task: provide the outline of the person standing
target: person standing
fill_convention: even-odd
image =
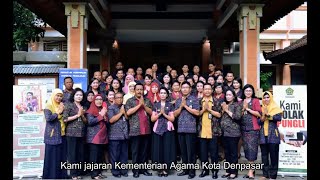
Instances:
[[[262,114],[259,100],[255,96],[254,88],[251,84],[247,84],[243,87],[243,91],[242,100],[243,98],[242,107],[242,114],[243,112],[241,123],[242,138],[245,156],[245,157],[251,165],[255,160],[257,160],[259,141],[259,131],[260,127],[258,123],[258,118],[261,118],[261,114]],[[254,179],[255,171],[251,169],[250,168],[248,174],[243,177],[245,178]]]
[[[114,165],[119,162],[123,164],[127,164],[128,162],[128,127],[127,118],[124,107],[123,102],[123,93],[119,92],[115,94],[115,103],[112,105],[108,107],[108,115],[109,123],[108,130],[109,144],[109,148],[110,160],[113,167],[111,171],[113,176],[116,177],[120,178],[122,176],[127,177],[128,175],[128,170],[126,169],[116,169]]]
[[[154,103],[151,119],[152,122],[155,122],[153,129],[152,142],[152,162],[157,163],[163,164],[164,162],[170,168],[171,162],[175,162],[176,158],[175,141],[174,127],[173,123],[174,119],[173,110],[173,105],[168,101],[169,91],[164,87],[160,87],[160,102]],[[158,170],[158,176],[161,177],[161,176],[168,177],[168,169]]]
[[[87,143],[89,143],[90,151],[90,155],[89,162],[95,163],[98,164],[103,162],[103,157],[104,148],[103,150],[104,145],[108,143],[107,132],[106,124],[107,120],[107,107],[103,106],[103,99],[102,95],[98,94],[96,94],[93,101],[90,106],[90,107],[86,112],[88,123],[86,139]],[[102,179],[104,178],[102,174],[101,175],[102,170],[100,169],[94,169],[91,173],[91,178],[94,179]]]
[[[63,122],[63,118],[62,114],[64,109],[64,104],[62,103],[63,95],[63,91],[59,89],[54,89],[49,100],[48,101],[44,110],[44,114],[46,122],[46,125],[44,135],[45,150],[44,159],[43,172],[42,179],[67,179],[67,170],[62,168],[61,169],[61,164],[67,161],[67,148],[65,136],[65,123]]]
[[[221,128],[220,124],[221,112],[221,104],[215,99],[214,99],[212,95],[213,91],[211,84],[207,83],[204,86],[204,93],[203,91],[204,96],[201,100],[200,120],[198,125],[200,142],[200,159],[202,163],[208,163],[208,152],[210,153],[211,159],[211,164],[218,164],[218,136],[221,136]],[[209,169],[203,169],[201,174],[198,176],[201,178],[209,175]],[[218,176],[217,174],[219,170],[217,169],[212,169],[212,178],[217,180]]]
[[[178,136],[180,147],[182,158],[182,162],[186,164],[189,163],[196,164],[195,146],[194,145],[196,141],[196,118],[199,114],[199,100],[194,96],[190,96],[191,90],[191,86],[189,82],[185,81],[186,82],[182,82],[181,87],[182,97],[176,100],[175,107],[174,116],[178,118]],[[195,169],[189,169],[177,174],[179,176],[183,176],[188,174],[188,178],[191,179],[195,177]]]
[[[223,103],[222,104],[222,109],[221,126],[223,134],[222,139],[222,143],[224,147],[224,151],[226,160],[225,162],[237,164],[235,163],[238,163],[237,150],[238,144],[241,134],[240,126],[241,114],[241,107],[237,102],[237,97],[233,89],[228,89],[226,92],[225,99]],[[221,176],[222,178],[235,179],[238,175],[238,170],[234,168],[230,167],[231,168],[226,169],[226,174],[225,174]]]
[[[152,105],[149,99],[143,97],[143,91],[144,87],[141,83],[137,83],[134,88],[135,90],[135,96],[128,99],[125,105],[125,109],[129,120],[129,134],[131,142],[132,160],[132,164],[139,163],[147,163],[148,152],[149,140],[151,132],[150,129],[150,116],[152,113]],[[138,178],[140,173],[146,176],[152,176],[152,173],[150,173],[145,169],[133,169],[133,177]]]
[[[262,109],[261,125],[260,132],[260,145],[262,161],[264,165],[262,170],[263,174],[262,179],[270,178],[271,179],[277,179],[278,165],[279,149],[280,139],[280,135],[279,131],[277,127],[277,123],[282,120],[282,115],[283,111],[276,103],[273,98],[273,95],[269,91],[263,92]],[[269,154],[271,162],[270,164],[269,158]]]
[[[69,103],[66,103],[65,109],[63,113],[63,119],[66,124],[67,149],[68,162],[73,164],[83,162],[83,158],[84,154],[83,155],[84,145],[83,138],[85,135],[85,126],[84,122],[88,122],[84,114],[85,111],[83,107],[85,101],[84,94],[83,90],[79,88],[75,88],[70,96]],[[80,173],[81,173],[79,169],[73,169],[69,171],[71,177],[76,180],[81,178]]]

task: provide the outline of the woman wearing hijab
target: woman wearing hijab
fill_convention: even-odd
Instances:
[[[108,143],[107,132],[106,124],[107,120],[107,107],[103,105],[103,99],[102,95],[98,94],[94,96],[94,99],[90,106],[90,107],[87,111],[87,118],[88,122],[87,133],[86,139],[89,144],[90,150],[90,162],[95,163],[97,164],[102,163],[103,153],[103,149],[104,145]],[[103,179],[103,177],[101,173],[101,169],[93,169],[95,170],[91,171],[91,175],[92,179]]]
[[[276,179],[278,170],[278,157],[279,153],[280,135],[279,131],[277,127],[277,122],[282,120],[282,115],[283,111],[276,103],[273,99],[273,95],[268,91],[263,93],[262,108],[261,126],[260,131],[260,147],[261,151],[262,163],[264,164],[263,169],[263,180],[268,178],[272,179]],[[269,163],[269,154],[270,156],[271,163]]]
[[[129,74],[129,76],[128,74],[125,78],[124,88],[123,86],[122,91],[125,93],[123,94],[127,94],[129,90],[128,87],[130,82],[134,82],[134,77],[133,76]]]
[[[159,91],[159,87],[158,83],[154,82],[152,82],[150,86],[151,86],[151,88],[147,95],[147,98],[151,101],[152,105],[155,104],[155,103],[160,101]]]
[[[169,91],[164,87],[160,87],[160,102],[156,102],[153,107],[153,113],[152,111],[151,121],[155,123],[153,128],[152,143],[152,155],[151,155],[153,163],[163,163],[167,164],[167,167],[170,167],[170,164],[176,160],[175,140],[175,136],[173,122],[175,118],[174,117],[173,112],[174,108],[172,104],[168,101]],[[168,169],[163,169],[158,171],[158,177],[164,176],[168,176]]]
[[[64,109],[64,106],[62,102],[63,94],[62,90],[58,89],[54,89],[49,100],[48,101],[44,110],[45,119],[46,121],[46,125],[44,134],[45,152],[44,162],[43,169],[43,174],[42,179],[67,179],[67,170],[62,168],[60,164],[67,161],[67,157],[65,133],[65,123],[63,122],[63,118],[62,114]]]
[[[85,94],[86,99],[83,108],[84,106],[84,109],[88,110],[90,106],[93,101],[94,96],[94,92],[92,91],[87,91]]]
[[[130,82],[128,85],[128,91],[123,97],[123,104],[125,104],[128,99],[134,96],[135,93],[134,88],[135,84],[136,86],[136,82],[132,81],[134,82]]]

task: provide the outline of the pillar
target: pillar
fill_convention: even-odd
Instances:
[[[203,44],[202,45],[202,63],[201,72],[206,73],[208,72],[208,66],[210,62],[211,64],[210,60],[210,56],[211,52],[210,48],[210,44],[209,40],[204,40]]]
[[[259,51],[260,44],[259,40],[260,28],[260,19],[262,16],[262,9],[263,5],[259,4],[240,4],[240,10],[238,14],[239,28],[240,53],[240,76],[243,80],[243,84],[249,84],[253,85],[255,89],[260,88],[260,70],[259,55],[260,49]]]
[[[291,72],[290,65],[288,64],[284,64],[283,67],[282,85],[291,85]]]
[[[70,68],[87,68],[87,29],[88,24],[87,17],[89,15],[87,11],[87,3],[77,2],[67,2],[69,3],[64,3],[65,7],[65,14],[67,17],[67,31],[68,29],[67,40],[68,46],[67,57],[68,61],[67,62],[67,67]]]

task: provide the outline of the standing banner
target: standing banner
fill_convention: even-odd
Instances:
[[[65,89],[64,82],[64,78],[67,77],[72,77],[74,83],[73,88],[80,88],[85,92],[87,91],[88,81],[88,70],[86,69],[76,69],[64,68],[60,68],[59,71],[59,89],[63,90]]]
[[[44,141],[44,137],[45,123],[43,110],[45,107],[47,89],[45,85],[14,85],[13,88],[13,177],[16,178],[42,176],[44,155],[45,151]]]
[[[278,123],[279,132],[282,139],[279,149],[279,167],[278,174],[284,176],[284,175],[297,176],[307,176],[307,85],[278,85],[273,87],[273,93],[275,102],[283,109],[283,117],[282,121]]]

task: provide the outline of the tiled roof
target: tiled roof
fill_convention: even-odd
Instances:
[[[296,49],[300,47],[308,45],[307,44],[307,35],[304,36],[300,39],[296,41],[287,47],[283,49],[279,49],[268,53],[264,53],[265,60],[266,59],[271,60],[271,59],[276,57],[277,56],[287,53]]]
[[[22,65],[13,65],[13,74],[55,74],[59,73],[59,68],[65,68],[65,65],[59,64],[24,64]]]

